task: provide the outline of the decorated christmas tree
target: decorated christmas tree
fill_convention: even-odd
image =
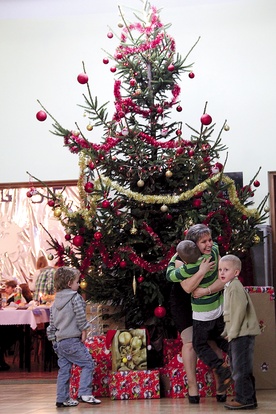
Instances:
[[[213,239],[219,244],[221,255],[232,253],[244,259],[248,254],[250,247],[259,242],[256,226],[265,220],[265,198],[257,208],[253,208],[252,196],[260,184],[255,175],[247,185],[239,186],[224,172],[225,166],[219,161],[221,153],[227,149],[222,142],[222,134],[230,128],[225,121],[214,139],[215,125],[208,113],[207,104],[203,103],[198,126],[192,128],[184,122],[181,115],[180,86],[181,74],[187,82],[194,78],[192,66],[187,61],[195,45],[188,51],[186,58],[182,58],[176,51],[175,40],[168,34],[169,26],[160,21],[160,12],[145,1],[142,13],[134,13],[134,23],[129,23],[121,12],[122,22],[116,50],[105,55],[102,63],[109,66],[115,78],[113,91],[114,109],[109,116],[108,103],[100,104],[100,99],[92,94],[94,88],[84,65],[76,80],[85,88],[82,105],[87,121],[86,128],[77,127],[65,129],[42,104],[37,116],[38,120],[43,121],[49,116],[53,121],[53,133],[63,138],[65,148],[79,156],[80,175],[78,182],[80,202],[76,208],[60,194],[49,193],[48,203],[64,228],[64,244],[58,243],[54,236],[49,234],[50,253],[60,265],[73,265],[80,269],[82,276],[81,286],[88,299],[96,303],[109,303],[120,306],[125,317],[127,327],[147,326],[150,321],[163,326],[170,326],[168,303],[170,286],[165,277],[166,267],[179,241],[185,238],[185,231],[194,223],[206,223],[212,230]],[[116,34],[111,31],[106,35],[111,38]]]

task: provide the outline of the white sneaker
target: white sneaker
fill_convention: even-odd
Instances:
[[[67,401],[61,402],[56,402],[56,407],[67,407],[76,406],[80,403],[78,401],[71,398],[70,397]]]
[[[79,398],[77,399],[81,402],[85,402],[91,404],[100,404],[101,402],[101,400],[95,398],[93,395],[87,396],[84,395],[84,396],[77,397]]]

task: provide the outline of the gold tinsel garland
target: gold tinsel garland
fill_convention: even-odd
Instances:
[[[179,202],[188,200],[195,196],[195,195],[208,189],[211,184],[219,181],[219,180],[228,185],[227,190],[230,201],[237,210],[248,217],[258,217],[259,214],[257,209],[249,209],[240,203],[234,181],[226,175],[219,173],[195,186],[192,190],[188,190],[178,195],[146,195],[126,189],[117,183],[102,175],[94,181],[94,188],[96,189],[100,188],[100,184],[104,183],[107,186],[111,187],[119,193],[138,202],[149,204],[166,204],[164,205],[176,204]],[[67,214],[68,218],[75,218],[78,214],[82,216],[88,228],[92,228],[91,218],[95,213],[100,196],[96,195],[90,196],[90,209],[87,209],[84,202],[87,198],[87,195],[84,189],[85,179],[85,175],[84,171],[87,167],[87,159],[86,155],[82,153],[79,159],[79,164],[81,173],[78,182],[78,188],[80,196],[81,209],[76,212],[70,212],[64,204],[60,206],[63,213]]]

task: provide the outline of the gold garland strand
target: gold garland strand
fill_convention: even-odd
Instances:
[[[219,173],[195,186],[192,190],[188,190],[178,195],[145,195],[126,189],[114,181],[103,175],[94,181],[94,188],[99,190],[101,182],[127,197],[141,203],[152,204],[164,204],[168,205],[172,204],[176,204],[182,201],[187,201],[199,193],[207,190],[210,185],[220,180],[228,186],[226,190],[228,193],[230,201],[237,210],[248,217],[258,217],[259,215],[257,209],[250,209],[241,204],[239,199],[234,181],[226,175]],[[78,182],[78,187],[80,198],[81,208],[76,212],[72,212],[67,209],[65,205],[62,205],[62,200],[60,200],[61,208],[62,212],[66,214],[69,218],[73,218],[80,214],[81,214],[88,228],[92,228],[91,218],[95,213],[100,196],[96,195],[90,197],[90,209],[87,209],[84,203],[87,197],[84,187],[85,175],[84,171],[87,166],[87,160],[85,154],[81,152],[79,159],[80,174]]]

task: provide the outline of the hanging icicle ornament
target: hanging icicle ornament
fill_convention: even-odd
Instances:
[[[134,296],[136,293],[137,284],[135,274],[133,277],[133,283],[132,284]]]

